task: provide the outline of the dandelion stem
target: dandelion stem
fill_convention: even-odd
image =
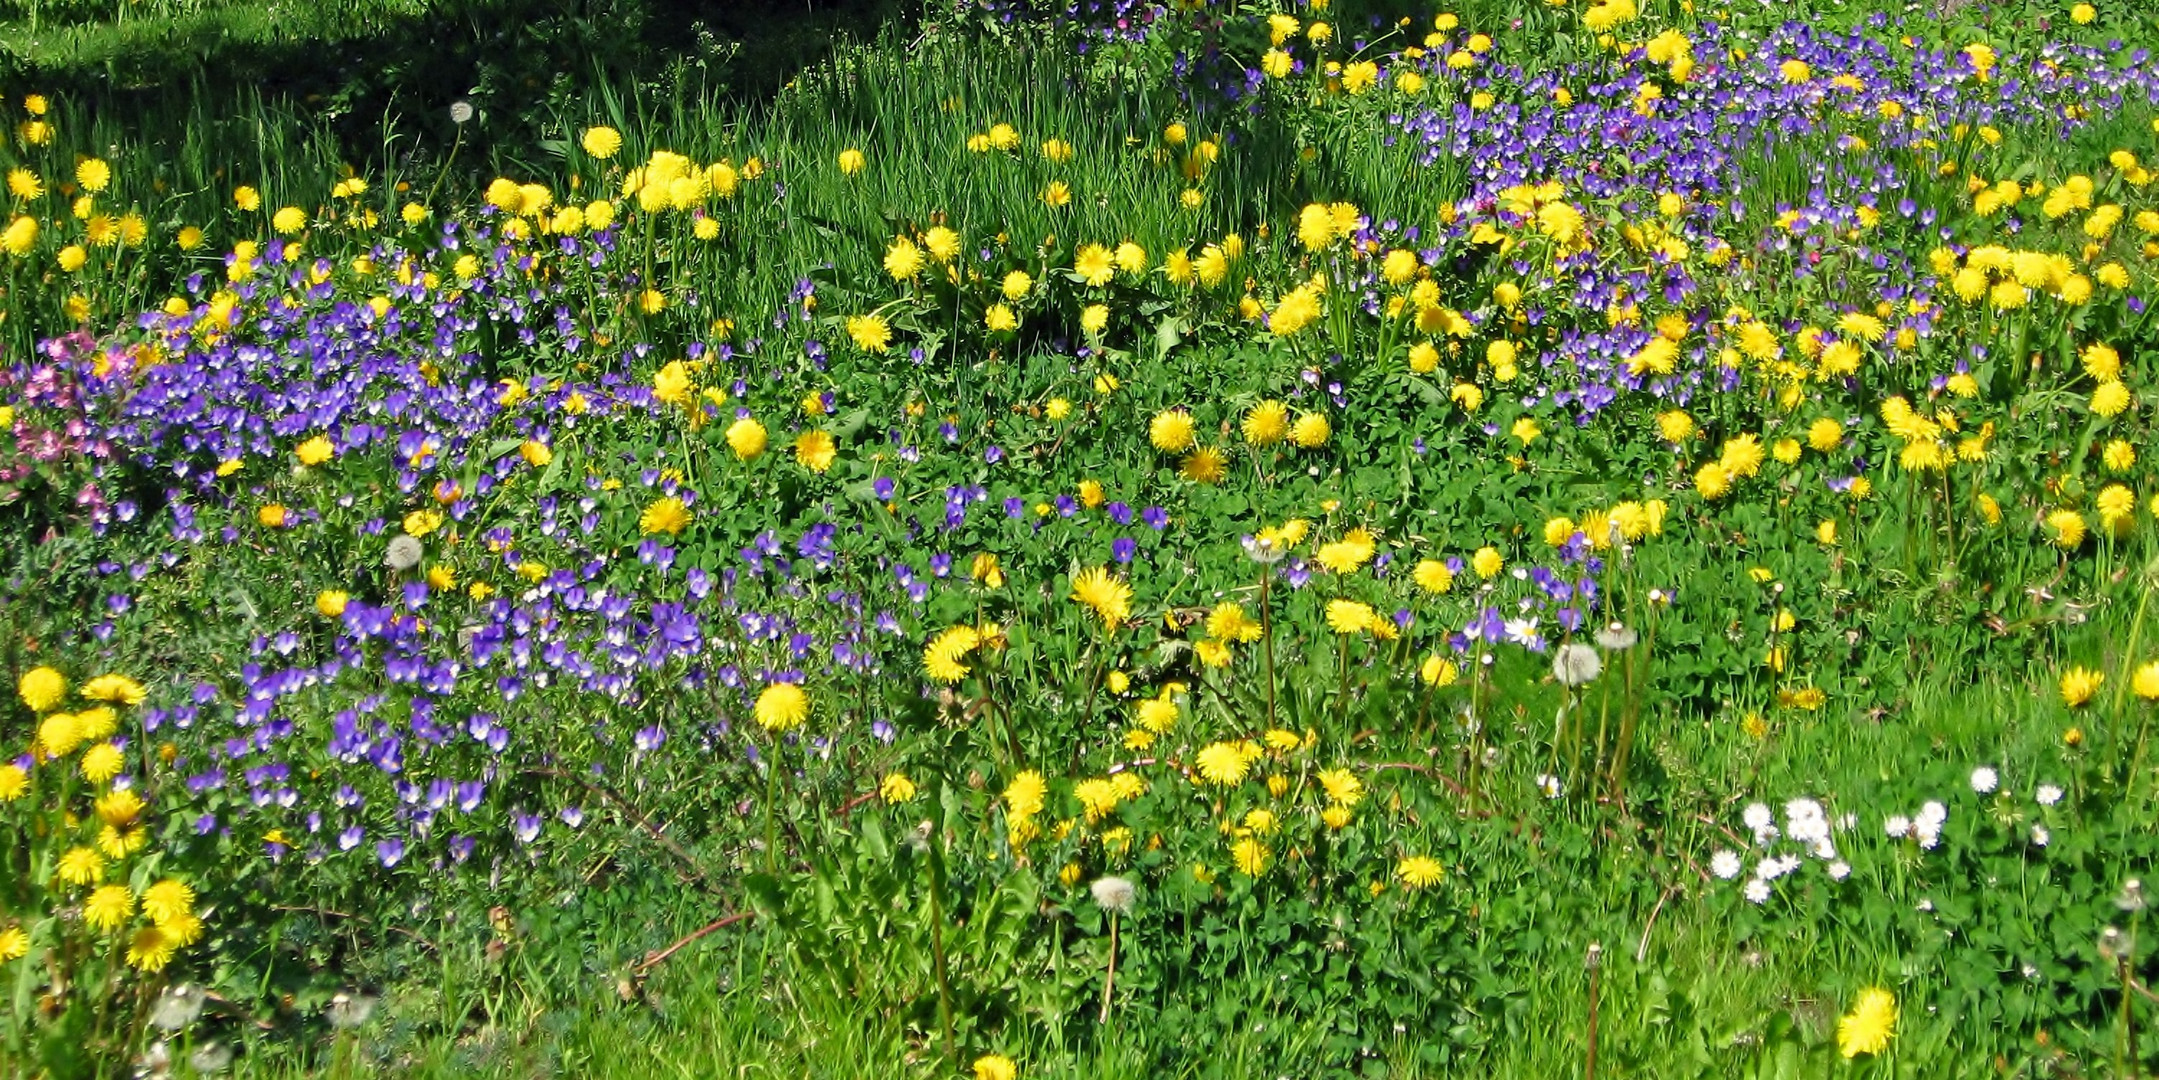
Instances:
[[[943,938],[942,891],[945,867],[941,832],[933,829],[930,841],[928,867],[930,877],[931,929],[934,968],[938,987],[940,1019],[946,1057],[957,1066],[959,1059],[956,1047],[946,954]]]
[[[1119,917],[1117,911],[1111,911],[1110,916],[1110,944],[1099,1023],[1106,1026],[1109,1020],[1118,944]]]
[[[1262,626],[1263,651],[1266,673],[1267,713],[1267,724],[1269,729],[1276,727],[1276,687],[1274,647],[1271,629],[1271,611],[1270,596],[1271,574],[1262,563],[1260,583],[1260,599],[1259,604]]]

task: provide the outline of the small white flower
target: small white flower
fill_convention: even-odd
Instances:
[[[2051,784],[2042,784],[2037,789],[2035,795],[2036,801],[2043,806],[2053,806],[2059,803],[2064,793],[2061,787]]]
[[[1278,562],[1288,554],[1288,547],[1273,536],[1246,536],[1240,541],[1248,558],[1262,564],[1272,564]]]
[[[1837,851],[1833,842],[1825,837],[1816,842],[1810,852],[1817,859],[1827,861],[1837,859]]]
[[[1711,872],[1720,879],[1729,881],[1737,877],[1743,868],[1741,858],[1737,853],[1727,849],[1720,849],[1713,854],[1710,863]]]
[[[2034,824],[2031,830],[2031,839],[2034,846],[2046,847],[2050,839],[2050,832],[2045,826]]]
[[[1891,839],[1904,839],[1912,834],[1912,824],[1909,818],[1899,815],[1888,817],[1885,823],[1885,832]]]
[[[1772,881],[1784,873],[1782,859],[1771,857],[1760,860],[1754,869],[1753,876],[1756,880],[1765,881]]]
[[[1534,779],[1538,788],[1547,798],[1556,800],[1563,795],[1563,785],[1558,777],[1548,774],[1540,774]]]
[[[1970,779],[1971,786],[1976,793],[1983,795],[1993,793],[1998,786],[1999,778],[1995,769],[1988,766],[1982,766],[1975,769],[1972,773]]]
[[[1765,804],[1757,802],[1747,806],[1742,815],[1743,822],[1751,829],[1758,832],[1773,826],[1774,816],[1770,808]]]
[[[1128,914],[1132,910],[1136,897],[1136,888],[1130,880],[1115,876],[1105,876],[1092,883],[1090,890],[1095,901],[1103,909],[1121,914]]]
[[[407,534],[400,534],[389,542],[383,564],[394,570],[401,571],[410,569],[415,566],[422,560],[424,553],[423,546],[419,540]]]
[[[1747,900],[1758,905],[1765,903],[1771,894],[1771,888],[1770,883],[1759,878],[1755,878],[1747,883],[1743,890],[1743,894]]]
[[[1916,906],[1917,910],[1923,912],[1933,912],[1935,908],[1931,899],[1922,899]]]
[[[1584,685],[1596,679],[1602,670],[1601,655],[1592,647],[1578,643],[1569,643],[1558,647],[1553,658],[1553,671],[1555,679],[1563,686],[1572,688]]]
[[[1827,869],[1828,874],[1833,880],[1842,881],[1849,877],[1851,870],[1849,863],[1839,861],[1831,864]]]
[[[1922,825],[1931,822],[1937,826],[1946,822],[1948,812],[1944,803],[1930,800],[1922,806],[1918,819]]]

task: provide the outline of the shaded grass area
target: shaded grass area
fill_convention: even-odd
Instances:
[[[465,100],[493,121],[465,133],[467,145],[529,153],[543,137],[549,113],[605,87],[694,94],[705,103],[761,101],[848,42],[875,37],[883,27],[910,25],[920,6],[907,0],[737,0],[719,5],[680,0],[333,0],[163,0],[146,4],[53,4],[20,0],[0,7],[0,87],[64,95],[100,115],[153,120],[177,101],[192,100],[215,109],[250,95],[307,113],[311,124],[333,133],[346,160],[367,160],[392,133],[440,135],[444,141],[404,151],[441,156],[449,150],[448,105]]]

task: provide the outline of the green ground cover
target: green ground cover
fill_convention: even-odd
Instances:
[[[2151,455],[2159,99],[2152,16],[2127,6],[1903,12],[1591,3],[1440,8],[1300,3],[972,5],[897,12],[862,44],[822,37],[770,91],[721,55],[594,43],[548,23],[530,68],[402,56],[365,84],[237,87],[209,73],[193,19],[258,27],[264,47],[328,46],[334,31],[239,4],[38,9],[9,10],[5,233],[0,233],[0,672],[15,690],[0,716],[0,1063],[10,1075],[1536,1076],[2137,1075],[2159,1064],[2142,915],[2154,844],[2159,488]],[[365,6],[337,25],[427,35],[444,9]],[[177,55],[117,72],[135,35],[163,35]]]

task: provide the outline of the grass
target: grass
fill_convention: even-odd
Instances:
[[[6,335],[28,373],[44,340],[87,320],[143,380],[269,372],[204,393],[220,407],[315,410],[352,369],[324,338],[366,339],[382,367],[344,414],[287,412],[252,439],[231,412],[199,412],[169,441],[118,430],[125,452],[7,477],[0,671],[139,672],[149,704],[118,714],[158,817],[126,879],[194,881],[209,930],[163,976],[136,974],[88,928],[89,897],[54,870],[64,839],[101,823],[88,751],[33,757],[36,799],[11,802],[0,929],[27,928],[38,952],[7,975],[6,1050],[55,1076],[100,1073],[166,979],[200,979],[221,996],[191,1036],[239,1043],[238,1076],[956,1076],[994,1052],[1034,1077],[2134,1075],[2152,950],[2099,943],[2139,924],[2125,884],[2154,856],[2148,718],[2134,673],[2151,653],[2149,464],[2103,462],[2106,441],[2148,452],[2148,408],[2101,417],[2079,350],[2111,340],[2141,395],[2153,339],[2115,292],[2061,316],[2040,289],[2018,313],[1908,292],[1949,229],[1965,252],[1988,241],[2150,269],[2127,225],[2098,244],[2081,218],[1984,219],[1955,175],[2100,176],[2098,199],[2147,204],[2110,150],[2148,146],[2154,107],[2139,101],[2065,142],[2051,115],[1927,154],[1859,225],[1843,138],[1881,125],[1846,117],[1737,161],[1747,213],[1665,211],[1652,191],[1579,201],[1597,246],[1580,252],[1470,201],[1487,178],[1400,135],[1406,99],[1277,79],[1253,116],[1180,100],[1165,50],[1069,49],[1015,32],[893,26],[744,107],[680,56],[664,76],[544,80],[544,65],[486,72],[467,123],[392,93],[379,119],[342,125],[356,105],[192,80],[183,94],[54,96],[55,144],[0,149],[55,188],[39,249],[5,264]],[[266,6],[168,4],[20,42],[22,63],[85,73],[166,40],[304,49],[422,11],[366,5],[279,24]],[[701,627],[714,661],[640,667],[630,695],[593,692],[552,657],[513,694],[473,644],[484,631],[588,661],[659,636],[582,610],[596,595],[688,604],[690,568],[730,576]],[[1489,339],[1552,355],[1588,337],[1617,364],[1663,328],[1652,271],[1693,272],[1688,368],[1587,421],[1552,400],[1570,360],[1501,376]],[[1487,64],[1591,64],[1583,97],[1668,77],[1538,6]],[[141,213],[156,239],[56,271],[77,158],[112,160],[104,207]],[[1578,644],[1618,618],[1644,640],[1601,647],[1602,681],[1562,687],[1551,655],[1454,632],[1490,607]],[[1373,529],[1385,561],[1291,580],[1246,558],[1240,539],[1293,516],[1315,522],[1301,559]],[[1928,335],[1843,377],[1814,371],[1806,334],[1881,304]],[[1085,284],[1076,247],[1136,243],[1151,268],[1234,235],[1247,251],[1216,289],[1126,272]],[[638,209],[628,172],[664,148],[744,179],[691,212]],[[1992,454],[1939,473],[1899,466],[1890,395],[1911,398],[1943,441],[1992,431]],[[1840,1054],[1836,1023],[1866,987],[1894,988],[1901,1019],[1883,1054]],[[2050,518],[2113,483],[2134,487],[2128,529],[2064,547]],[[140,312],[168,302],[198,321],[243,281],[242,316],[130,355]],[[895,282],[889,252],[940,227],[964,236],[951,278]],[[1272,447],[1241,434],[1261,400],[1332,420],[1317,444]],[[1663,524],[1590,563],[1572,534],[1654,496]],[[620,192],[615,255],[594,259],[554,212]],[[796,737],[766,731],[759,689],[801,668],[811,717]],[[1215,485],[1155,433],[1175,407],[1231,462]],[[1715,348],[1760,311],[1782,351],[1729,377]],[[1794,832],[1796,799],[1821,800],[1837,854],[1760,832],[1755,805]],[[1429,104],[1456,116],[1534,105],[1550,88],[1472,105],[1482,73],[1433,87]],[[1074,603],[1079,569],[1102,565],[1138,590],[1116,618]],[[1369,222],[1352,242],[1300,237],[1307,205],[1352,202]],[[280,207],[307,212],[304,251],[246,265]],[[1254,322],[1318,276],[1325,310],[1303,334]],[[1490,545],[1515,573],[1459,569],[1443,594],[1412,567]],[[1558,630],[1550,574],[1607,598],[1580,632]],[[397,430],[296,468],[303,437],[375,422]],[[53,711],[18,694],[0,735],[51,750]],[[420,657],[470,665],[439,693],[394,663],[393,631]],[[1113,925],[1088,883],[1111,872],[1139,881],[1139,907]],[[931,682],[929,649],[954,628],[973,635],[959,680]],[[545,186],[548,211],[479,208],[495,179]],[[1761,451],[1727,497],[1699,478],[1757,432]],[[1260,612],[1262,646],[1211,625],[1223,600]],[[890,315],[895,350],[852,343],[847,316]],[[425,565],[396,568],[383,549],[400,527],[425,537]],[[134,516],[87,523],[80,490],[134,500]],[[10,375],[0,401],[36,425],[53,409]],[[696,494],[679,537],[644,518],[676,492]],[[1335,599],[1415,618],[1344,631]],[[1423,246],[1423,277],[1383,280],[1386,249]],[[1940,838],[1889,836],[1934,801],[1946,807]],[[619,156],[594,158],[580,136],[602,122],[625,137]],[[689,407],[648,401],[680,358]],[[823,662],[835,642],[878,651],[881,668]],[[2063,688],[2079,663],[2108,674],[2088,703]],[[1044,816],[1022,809],[1027,768],[1049,774]],[[1027,318],[1008,338],[982,329],[1003,298]],[[1452,235],[1457,213],[1504,226],[1500,241]],[[829,473],[798,455],[812,433],[834,436]],[[1986,379],[1966,396],[1947,377],[1975,355]],[[1106,812],[1081,791],[1137,776]],[[1119,521],[1085,485],[1163,522]],[[978,484],[984,504],[952,526],[944,509]],[[963,150],[1008,123],[1012,148]],[[1270,48],[1260,22],[1224,50]],[[1498,294],[1526,283],[1537,322]],[[1683,10],[1647,25],[1708,33]],[[754,417],[761,455],[726,434]],[[363,633],[367,604],[399,618]]]

